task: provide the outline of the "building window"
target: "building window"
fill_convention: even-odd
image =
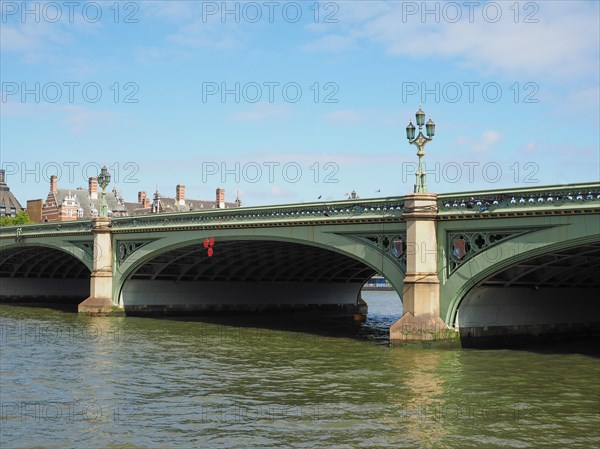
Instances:
[[[77,211],[77,217],[79,218],[83,218],[84,212],[82,208],[79,208]]]

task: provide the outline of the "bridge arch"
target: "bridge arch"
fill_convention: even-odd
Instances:
[[[89,278],[93,263],[92,256],[81,242],[72,243],[58,242],[30,243],[16,242],[3,245],[0,251],[0,298],[7,301],[42,301],[79,303],[89,295],[90,287]]]
[[[0,264],[1,262],[1,255],[7,253],[7,254],[16,250],[30,248],[44,248],[53,249],[68,254],[81,262],[91,271],[93,268],[93,256],[94,246],[92,241],[88,239],[84,240],[80,239],[66,240],[61,238],[59,239],[46,239],[42,242],[37,242],[32,239],[27,239],[22,242],[4,242],[0,248]]]
[[[542,304],[534,298],[548,293],[548,286],[538,280],[534,282],[536,270],[547,270],[550,265],[572,257],[588,255],[587,263],[593,264],[596,268],[600,268],[599,236],[600,224],[597,215],[580,215],[572,219],[548,223],[545,227],[518,235],[476,255],[464,263],[447,278],[441,287],[441,316],[450,325],[456,324],[460,308],[467,304],[475,304],[475,299],[493,295],[506,298],[508,293],[513,295],[512,301],[518,306],[517,296]],[[597,292],[598,285],[586,283],[589,293]],[[529,276],[527,284],[522,276]],[[528,261],[532,266],[523,268]],[[532,303],[523,300],[523,305]],[[510,285],[513,290],[505,289]],[[520,283],[514,279],[523,279]],[[571,270],[577,270],[575,265]]]
[[[305,289],[312,283],[316,289],[305,290],[306,295],[335,295],[335,289],[326,284],[334,284],[342,289],[337,292],[346,296],[353,295],[355,304],[363,284],[375,273],[380,272],[389,279],[398,291],[402,292],[402,282],[404,275],[399,266],[387,260],[377,248],[350,236],[311,227],[304,228],[222,229],[211,231],[184,231],[176,233],[155,233],[155,240],[146,243],[117,265],[114,287],[114,298],[127,308],[127,295],[132,293],[131,286],[143,278],[175,282],[184,281],[227,282],[248,288],[248,282],[288,282],[290,290]],[[209,237],[215,238],[214,256],[209,258],[202,242]],[[175,258],[188,266],[177,272],[176,262],[160,261],[163,256]],[[244,259],[238,268],[235,263],[240,257]],[[114,244],[116,249],[119,244],[118,235]],[[257,263],[252,264],[254,256]],[[225,264],[220,263],[225,258]]]

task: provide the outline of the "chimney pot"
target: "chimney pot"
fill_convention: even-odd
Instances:
[[[225,208],[225,192],[223,188],[217,188],[216,191],[216,207],[221,208]]]
[[[96,177],[90,177],[88,181],[88,192],[91,199],[98,199],[98,182]]]
[[[177,204],[181,206],[185,205],[185,186],[183,185],[177,185],[176,188],[176,200]]]

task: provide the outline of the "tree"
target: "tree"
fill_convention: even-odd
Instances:
[[[24,211],[19,211],[13,219],[13,224],[16,225],[20,225],[32,223],[31,222],[29,215]]]
[[[25,211],[20,211],[13,217],[7,216],[0,218],[0,226],[11,226],[27,224],[31,223],[30,218]]]

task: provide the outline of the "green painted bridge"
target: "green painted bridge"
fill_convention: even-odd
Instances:
[[[404,315],[391,329],[392,340],[436,340],[450,329],[460,329],[464,341],[501,335],[560,333],[578,328],[595,332],[600,322],[600,303],[596,300],[600,287],[600,183],[440,194],[413,194],[402,197],[210,210],[194,212],[28,225],[0,228],[0,301],[61,300],[78,301],[81,313],[101,314],[123,312],[128,315],[179,314],[275,310],[312,311],[355,314],[365,310],[360,295],[363,284],[377,272],[385,276],[403,299]]]

